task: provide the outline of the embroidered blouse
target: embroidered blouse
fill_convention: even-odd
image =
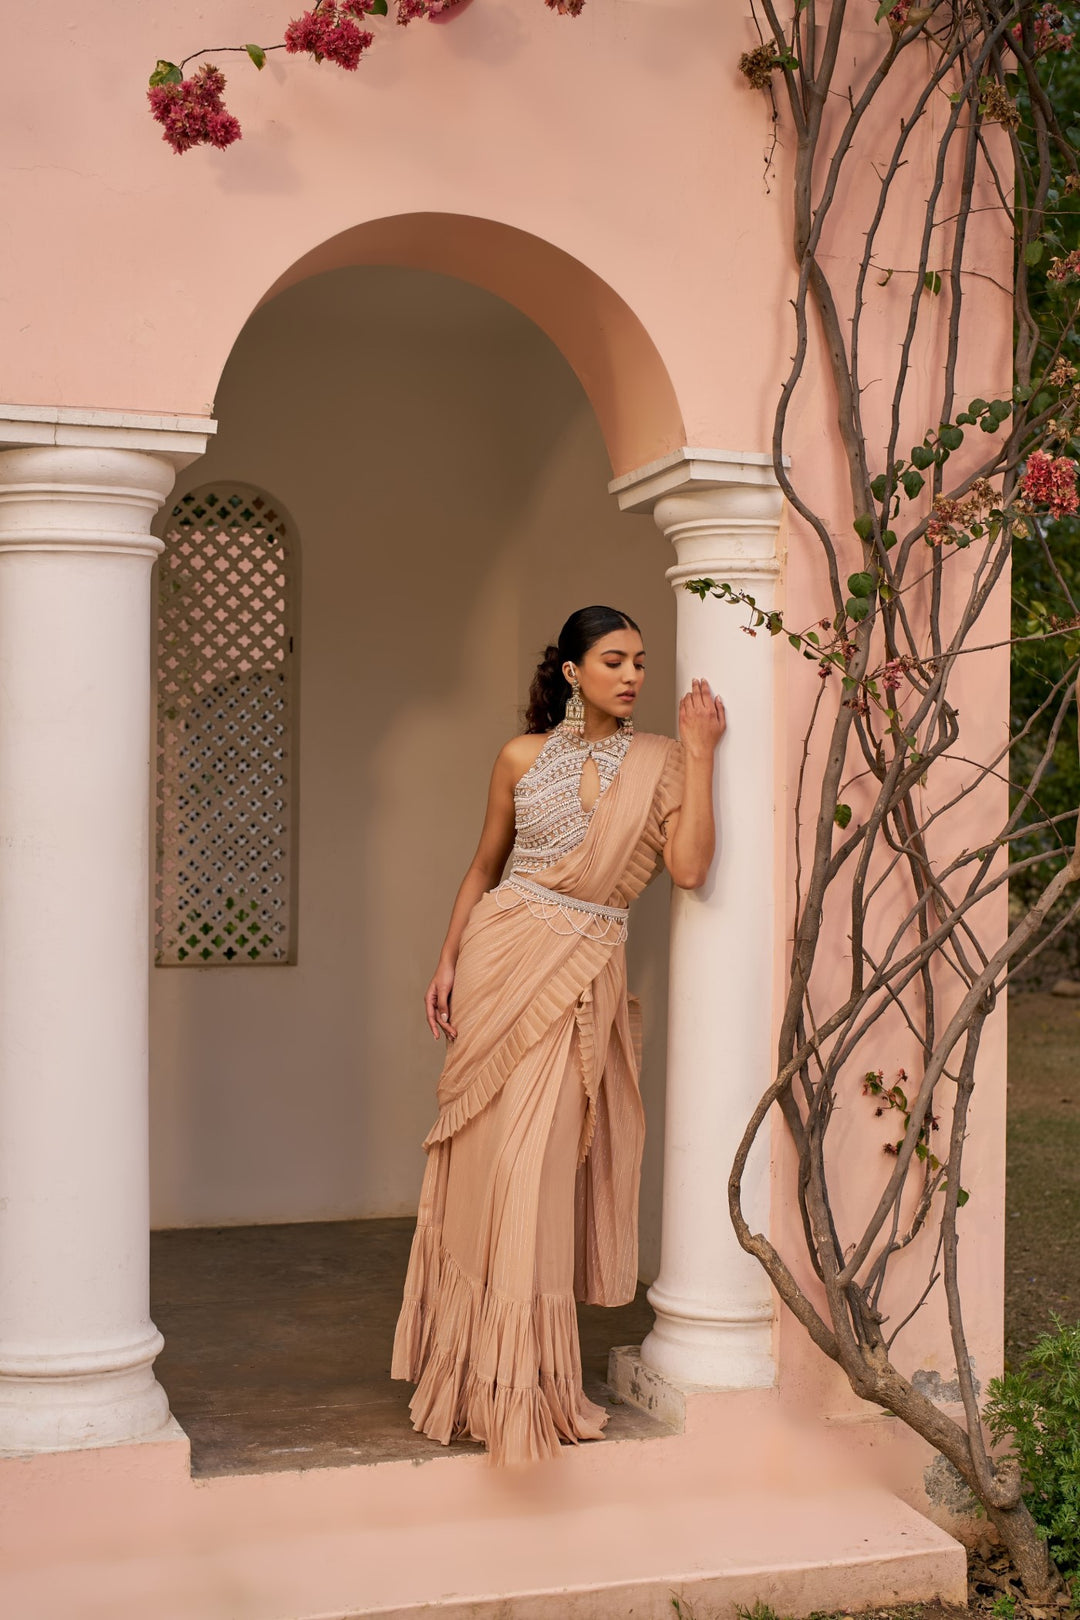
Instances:
[[[580,795],[582,773],[587,759],[592,758],[599,778],[599,798],[611,784],[625,756],[631,740],[632,728],[622,726],[609,736],[589,741],[561,722],[546,740],[533,763],[514,788],[516,838],[510,861],[510,873],[524,876],[544,870],[574,849],[586,836],[595,806],[588,810],[583,807]]]

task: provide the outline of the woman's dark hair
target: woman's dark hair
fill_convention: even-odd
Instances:
[[[597,641],[618,630],[628,628],[640,633],[639,627],[629,615],[606,606],[590,606],[578,610],[569,617],[560,631],[557,644],[548,645],[532,679],[525,716],[526,733],[536,734],[550,731],[563,720],[571,688],[562,672],[564,661],[580,664],[586,653]]]

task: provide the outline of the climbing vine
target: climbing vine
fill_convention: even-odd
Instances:
[[[741,1245],[761,1262],[785,1303],[862,1398],[896,1414],[954,1465],[1002,1537],[1030,1596],[1048,1598],[1061,1584],[1024,1497],[1032,1485],[1020,1458],[990,1448],[968,1347],[958,1262],[969,1195],[962,1169],[984,1025],[1016,970],[1079,912],[1075,805],[1049,812],[1040,801],[1080,675],[1080,611],[1059,548],[1080,505],[1079,130],[1061,127],[1051,92],[1055,64],[1073,49],[1073,28],[1058,7],[1026,0],[832,0],[759,0],[759,43],[738,61],[747,86],[768,98],[767,184],[788,186],[795,282],[791,362],[781,386],[771,439],[775,475],[819,560],[819,603],[777,610],[719,580],[690,581],[689,589],[741,611],[746,633],[783,637],[814,672],[796,793],[793,939],[773,1079],[748,1124],[729,1180],[730,1210]],[[1000,746],[970,743],[955,684],[970,660],[1019,643],[1059,646],[1061,669]],[[776,1107],[795,1150],[802,1249],[753,1229],[742,1204],[742,1179],[749,1152]],[[963,1411],[946,1412],[898,1368],[893,1349],[936,1288],[944,1292]],[[1014,257],[998,288],[1011,296],[1012,376],[1003,388],[998,357],[983,395],[960,394],[961,381],[985,367],[986,215],[1005,225]],[[830,437],[848,494],[827,509],[786,445],[793,409],[819,406],[824,370],[836,403]],[[861,1091],[888,1130],[868,1201],[852,1200],[852,1145],[837,1143],[835,1125]],[[1025,547],[1038,553],[1049,588],[1042,602],[1026,604],[1018,637],[997,629],[993,612]],[[985,903],[1028,876],[1028,902],[1000,937],[1001,910]],[[895,1279],[896,1258],[924,1257],[922,1286]],[[904,262],[886,225],[890,205],[904,209]],[[934,414],[913,443],[909,423],[923,413],[929,376]],[[918,1057],[900,1067],[883,1049],[899,1040]],[[847,933],[845,970],[838,978],[834,951],[839,931]],[[1007,784],[1012,794],[1003,820],[991,822]]]

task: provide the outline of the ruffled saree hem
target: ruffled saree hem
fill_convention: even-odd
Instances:
[[[562,1444],[602,1438],[608,1415],[582,1393],[575,1303],[570,1295],[537,1294],[530,1302],[506,1298],[464,1273],[441,1244],[436,1227],[418,1228],[394,1350],[392,1376],[417,1383],[410,1407],[414,1429],[445,1446],[459,1436],[484,1443],[494,1464],[538,1462],[556,1455]]]

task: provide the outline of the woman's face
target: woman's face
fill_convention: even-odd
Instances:
[[[576,667],[582,695],[587,705],[618,720],[629,719],[645,678],[643,642],[639,632],[628,627],[610,633],[593,644]],[[568,663],[563,669],[569,679],[574,667]]]

